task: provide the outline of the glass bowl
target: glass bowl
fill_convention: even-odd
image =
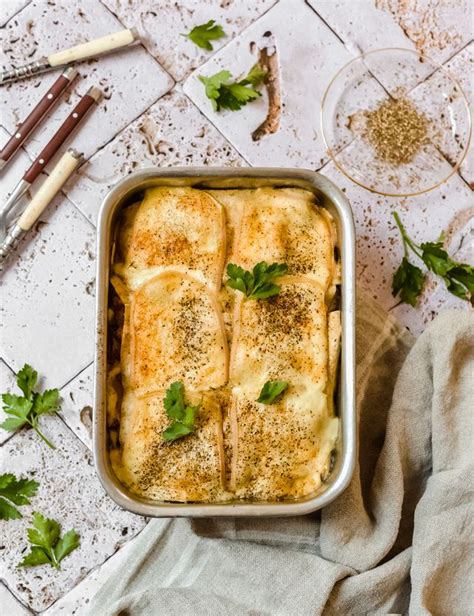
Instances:
[[[329,155],[340,170],[353,181],[371,191],[388,196],[411,196],[429,191],[446,181],[460,166],[468,151],[471,135],[471,116],[467,99],[458,82],[444,67],[418,52],[405,49],[389,48],[369,52],[358,57],[347,64],[335,75],[324,94],[321,110],[322,133]]]

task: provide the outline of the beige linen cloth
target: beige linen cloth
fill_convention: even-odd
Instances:
[[[127,564],[110,578],[93,599],[89,613],[94,616],[194,616],[275,615],[279,616],[397,614],[456,616],[474,614],[472,545],[474,368],[474,316],[468,312],[452,311],[439,315],[416,342],[370,300],[359,298],[357,309],[357,378],[359,429],[359,451],[357,468],[351,485],[342,496],[322,511],[305,517],[254,519],[152,520],[138,538]]]

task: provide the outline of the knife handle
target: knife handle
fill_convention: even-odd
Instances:
[[[3,161],[2,167],[8,162],[47,113],[59,100],[62,94],[78,74],[74,68],[69,68],[63,72],[34,108],[24,121],[17,126],[14,134],[0,151],[0,161]]]
[[[102,93],[97,87],[92,87],[81,99],[64,122],[38,156],[22,178],[31,184],[38,176],[51,159],[58,151],[64,142],[72,132],[79,124],[93,104],[98,102]]]
[[[48,56],[48,61],[51,67],[57,66],[96,56],[109,51],[128,45],[139,38],[138,33],[135,28],[130,29],[125,29],[102,37],[97,39],[80,44],[68,49],[54,53]]]
[[[44,210],[56,195],[81,162],[82,154],[78,153],[74,149],[69,149],[60,159],[52,171],[31,200],[16,224],[24,231],[28,231],[36,221]]]

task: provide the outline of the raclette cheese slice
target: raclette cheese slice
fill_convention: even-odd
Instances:
[[[328,467],[332,445],[328,450],[326,436],[332,420],[328,403],[327,389],[330,384],[328,321],[324,290],[317,282],[302,276],[287,276],[277,281],[281,288],[279,295],[266,301],[240,299],[236,308],[230,380],[234,396],[230,421],[232,440],[232,464],[230,485],[237,497],[261,500],[289,497],[302,497],[317,490]],[[256,402],[263,385],[269,380],[287,381],[289,385],[283,396],[270,406]]]
[[[191,274],[215,290],[220,286],[225,255],[225,216],[223,207],[208,193],[190,188],[172,187],[157,187],[147,189],[143,201],[138,205],[133,205],[125,209],[123,231],[119,236],[119,251],[122,261],[115,266],[115,272],[123,278],[130,289],[135,290],[146,281],[168,268]]]
[[[117,476],[131,491],[143,497],[161,501],[186,502],[210,502],[224,498],[224,459],[221,412],[217,399],[211,393],[203,394],[187,389],[186,400],[193,405],[200,404],[192,436],[169,443],[163,441],[162,434],[170,423],[163,406],[164,390],[140,400],[133,392],[126,393],[122,405],[122,421],[120,434],[121,450],[112,452],[112,462]]]
[[[338,420],[327,415],[326,395],[319,386],[306,387],[301,393],[301,386],[291,385],[281,399],[274,404],[266,405],[256,402],[254,397],[240,391],[235,393],[231,414],[231,427],[233,440],[230,487],[238,498],[273,501],[284,498],[300,498],[314,493],[328,474],[331,461],[331,454],[337,438]]]
[[[329,213],[316,205],[314,196],[311,192],[300,189],[284,189],[261,188],[253,190],[242,191],[243,211],[232,257],[235,263],[249,270],[259,261],[287,263],[289,275],[305,275],[319,283],[326,292],[332,283],[336,272],[336,264],[334,255],[335,233],[333,222]]]
[[[239,292],[234,315],[234,333],[232,343],[231,365],[230,372],[232,385],[253,393],[259,393],[264,383],[269,380],[282,380],[295,383],[317,384],[326,387],[328,364],[328,345],[327,312],[324,290],[319,284],[310,279],[300,276],[285,276],[277,281],[281,289],[279,295],[264,301],[251,300],[245,299]]]
[[[214,293],[204,284],[185,274],[173,271],[168,271],[147,281],[132,294],[130,303],[125,310],[124,338],[122,344],[122,354],[123,374],[127,381],[125,386],[133,389],[139,398],[168,388],[173,381],[182,381],[186,389],[201,391],[222,386],[226,383],[228,370],[228,349],[221,311]]]

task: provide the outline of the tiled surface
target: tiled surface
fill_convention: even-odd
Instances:
[[[2,4],[1,6],[2,10],[0,14],[0,27],[4,25],[15,15],[28,4],[30,0],[3,0]]]
[[[472,239],[467,229],[469,221],[474,215],[472,192],[463,180],[456,174],[437,190],[414,197],[402,199],[383,197],[355,185],[336,168],[332,162],[320,170],[343,190],[349,198],[355,217],[357,240],[357,274],[358,284],[365,289],[387,309],[391,310],[417,336],[441,309],[451,307],[467,308],[467,303],[446,292],[438,281],[431,277],[416,310],[409,306],[395,307],[398,301],[392,297],[390,291],[392,275],[403,257],[403,248],[391,213],[397,211],[409,234],[416,243],[435,241],[444,229],[447,234],[447,245],[449,250],[458,245],[450,238],[466,236],[466,244],[463,258],[469,262],[473,262]],[[449,164],[445,162],[446,169],[450,170]],[[471,254],[469,258],[469,245]]]
[[[23,606],[9,591],[1,582],[0,584],[0,604],[2,608],[2,613],[9,616],[29,616],[32,612]]]
[[[9,392],[16,389],[16,380],[14,372],[8,367],[2,359],[0,359],[0,393],[4,393]],[[7,431],[0,427],[0,444],[4,442],[12,436],[12,432]],[[0,409],[0,423],[7,419],[7,415]]]
[[[236,151],[178,88],[163,97],[89,161],[82,166],[78,174],[65,189],[69,197],[94,224],[101,202],[110,187],[131,172],[143,168],[156,166],[158,167],[200,165],[223,166],[238,166],[245,163]]]
[[[110,186],[137,168],[182,165],[259,165],[318,168],[344,190],[354,209],[358,241],[357,281],[415,333],[419,333],[440,309],[449,306],[468,307],[449,294],[439,282],[431,277],[418,309],[400,305],[391,297],[390,282],[403,250],[390,212],[397,210],[411,235],[418,241],[435,239],[441,230],[446,230],[448,250],[460,260],[473,262],[473,198],[468,184],[473,182],[472,151],[460,171],[438,190],[410,199],[386,199],[355,186],[327,161],[319,129],[319,107],[324,90],[337,69],[361,51],[392,46],[423,50],[446,65],[473,96],[469,68],[472,62],[467,0],[405,0],[307,0],[185,0],[167,3],[148,0],[54,0],[34,2],[3,0],[0,12],[6,26],[0,29],[2,44],[0,63],[17,63],[124,27],[137,26],[144,37],[142,44],[80,65],[83,76],[21,152],[0,180],[0,198],[3,202],[33,156],[83,92],[94,83],[102,87],[107,95],[73,140],[89,159],[50,207],[10,261],[1,277],[0,322],[0,384],[2,391],[13,387],[15,371],[27,360],[44,376],[43,386],[61,387],[62,405],[60,417],[45,417],[41,425],[59,448],[52,453],[29,431],[0,435],[0,472],[35,473],[42,487],[22,520],[10,521],[1,552],[0,612],[15,616],[46,610],[47,616],[89,616],[88,602],[107,576],[125,566],[133,537],[147,522],[117,508],[100,487],[91,458],[90,420],[92,404],[95,232],[93,227],[102,198]],[[238,113],[214,113],[196,76],[227,68],[237,77],[248,70],[263,47],[278,54],[273,60],[282,103],[278,129],[254,141],[251,134],[267,116],[267,94]],[[82,547],[66,559],[60,573],[46,567],[18,571],[15,566],[25,545],[26,529],[36,509],[81,532]],[[0,144],[27,112],[56,76],[51,74],[0,89]],[[178,34],[212,18],[222,25],[229,36],[216,42],[212,54],[199,49]]]
[[[92,449],[92,416],[93,394],[93,364],[89,366],[69,382],[65,387],[61,389],[61,405],[60,416],[88,448]]]
[[[91,570],[111,555],[125,542],[136,534],[144,525],[143,519],[122,510],[106,496],[95,473],[91,454],[58,417],[44,417],[40,424],[46,436],[57,446],[53,452],[30,430],[21,430],[0,448],[0,464],[3,472],[14,472],[18,475],[33,477],[41,484],[30,505],[21,507],[22,519],[8,521],[8,533],[2,533],[0,576],[11,591],[21,601],[36,611],[43,610],[74,587]],[[81,538],[81,546],[61,562],[61,570],[57,571],[45,565],[33,569],[16,567],[27,545],[26,530],[30,524],[32,511],[38,511],[60,522],[63,532],[75,527]]]
[[[25,146],[28,152],[37,155],[85,92],[93,85],[101,88],[105,97],[73,136],[74,147],[89,157],[144,111],[172,86],[173,80],[146,51],[141,45],[135,45],[93,60],[82,62],[77,67],[81,76],[75,80],[70,92],[64,96],[64,101],[52,111],[48,120],[42,124]],[[122,29],[120,23],[99,1],[73,2],[32,2],[6,25],[1,34],[3,50],[0,54],[0,65],[22,65],[26,56],[31,61],[59,50]],[[2,88],[0,103],[2,122],[8,129],[23,119],[26,113],[57,78],[59,72],[55,71],[36,78],[8,84]]]
[[[279,4],[201,67],[185,82],[184,91],[200,109],[237,148],[250,164],[260,166],[286,166],[318,168],[324,163],[326,155],[319,124],[319,110],[325,88],[335,71],[349,61],[350,55],[343,45],[309,7],[301,0],[282,0]],[[268,102],[266,95],[237,113],[225,110],[217,113],[212,110],[210,101],[206,98],[203,85],[198,79],[199,75],[209,76],[227,67],[234,67],[233,72],[234,77],[243,76],[258,59],[258,48],[265,47],[274,48],[278,56],[280,88],[284,94],[279,127],[276,133],[266,135],[256,141],[252,137],[252,133],[264,120],[267,114]]]
[[[471,13],[472,7],[470,0],[444,0],[440,2],[435,0],[308,0],[308,2],[346,44],[355,55],[375,49],[393,47],[410,48],[426,54],[442,64],[468,43],[472,38],[472,22],[466,17]]]
[[[178,2],[164,2],[158,3],[154,0],[144,0],[132,2],[125,0],[101,0],[127,27],[137,27],[143,39],[145,47],[176,80],[180,81],[208,58],[209,52],[196,46],[180,34],[190,32],[195,25],[206,23],[212,19],[223,27],[226,37],[212,42],[214,51],[218,50],[272,6],[278,0],[227,0],[218,2],[214,0],[182,0]]]
[[[23,241],[7,263],[1,279],[2,287],[2,300],[0,306],[0,334],[3,357],[10,367],[16,371],[26,362],[34,366],[39,373],[45,377],[44,384],[49,387],[61,387],[90,363],[93,357],[93,330],[92,326],[94,310],[94,248],[95,240],[93,227],[65,197],[58,196],[36,224],[33,230]]]

